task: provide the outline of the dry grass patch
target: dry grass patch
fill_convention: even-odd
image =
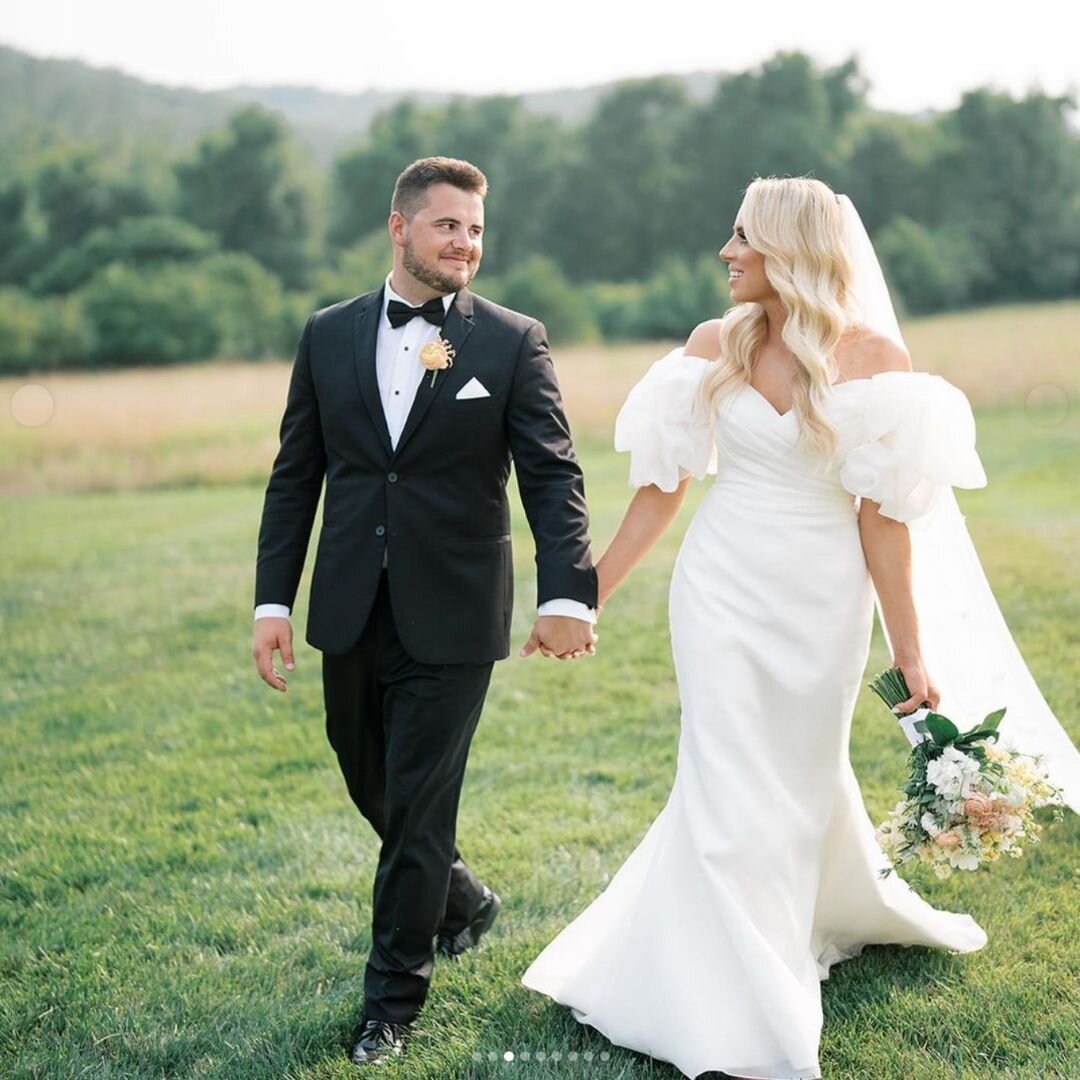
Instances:
[[[130,490],[203,484],[258,483],[266,477],[277,446],[277,429],[287,392],[290,361],[254,363],[223,361],[206,364],[94,373],[50,373],[39,376],[0,379],[0,396],[6,403],[0,428],[0,491],[8,495],[52,491]],[[977,408],[1080,400],[1080,302],[995,308],[908,321],[905,331],[917,368],[940,373],[963,388]],[[631,384],[676,342],[654,342],[556,348],[555,358],[570,419],[576,435],[608,441],[615,416]],[[56,406],[50,421],[38,427],[23,426],[14,418],[11,405],[15,393],[29,382],[46,386]]]

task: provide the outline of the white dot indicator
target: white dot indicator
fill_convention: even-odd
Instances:
[[[16,422],[27,427],[35,427],[42,426],[50,420],[55,410],[55,401],[51,391],[42,384],[29,383],[21,387],[11,396],[11,413]]]
[[[1047,383],[1037,385],[1030,390],[1025,399],[1025,408],[1029,419],[1039,427],[1053,427],[1062,423],[1069,413],[1070,405],[1068,394],[1061,386]]]

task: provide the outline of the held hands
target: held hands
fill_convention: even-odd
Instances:
[[[911,692],[911,697],[895,706],[893,712],[899,715],[909,714],[928,704],[931,710],[937,710],[940,700],[940,694],[935,684],[930,680],[920,656],[908,659],[893,658],[893,666],[899,668],[904,677],[904,681]]]
[[[286,669],[291,671],[294,667],[294,660],[292,642],[292,627],[289,619],[281,617],[261,617],[254,621],[252,653],[260,677],[272,688],[281,692],[287,692],[287,680],[273,665],[273,654],[276,649],[280,651],[282,660]]]
[[[583,620],[568,616],[543,616],[538,618],[520,654],[527,657],[539,649],[545,657],[556,657],[561,660],[578,658],[582,655],[594,655],[597,637],[591,624]],[[294,670],[291,620],[279,617],[263,617],[255,620],[253,633],[252,654],[260,677],[273,689],[283,692],[287,692],[287,681],[284,675],[273,666],[273,652],[279,650],[286,670]]]
[[[539,650],[544,657],[555,657],[561,660],[574,659],[586,654],[594,655],[597,637],[592,625],[584,620],[569,616],[549,615],[538,617],[528,639],[520,651],[520,656],[527,657]]]

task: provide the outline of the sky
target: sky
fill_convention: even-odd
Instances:
[[[760,5],[678,0],[645,0],[639,5],[560,0],[526,6],[503,0],[468,0],[464,3],[306,0],[296,5],[275,5],[264,0],[189,0],[165,5],[144,0],[36,0],[32,3],[7,0],[0,22],[0,42],[41,57],[75,58],[168,85],[216,90],[240,84],[294,84],[338,91],[430,89],[462,93],[503,93],[590,85],[626,77],[697,71],[744,71],[784,48],[805,51],[825,66],[839,63],[854,53],[871,85],[868,101],[877,108],[905,112],[954,107],[964,90],[987,85],[1019,95],[1034,87],[1054,95],[1080,89],[1080,10],[1070,17],[1071,3],[1053,0],[991,5],[963,0],[904,0],[888,7],[863,0],[768,0]]]

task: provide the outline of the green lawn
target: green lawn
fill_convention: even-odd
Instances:
[[[288,695],[276,695],[257,679],[250,658],[250,600],[261,485],[4,499],[0,515],[4,554],[0,752],[0,1077],[343,1078],[355,1074],[343,1057],[360,1002],[376,844],[348,799],[323,729],[318,653],[301,644]],[[498,666],[468,772],[459,832],[461,850],[504,899],[503,915],[480,951],[436,971],[432,993],[408,1057],[379,1071],[382,1078],[672,1078],[677,1070],[616,1048],[517,981],[533,955],[603,887],[663,804],[673,776],[678,714],[666,629],[667,577],[690,507],[605,613],[598,657],[572,665],[514,658]],[[988,947],[964,958],[921,949],[877,947],[836,968],[824,986],[823,1075],[854,1080],[1046,1080],[1080,1075],[1080,825],[1071,814],[1022,860],[924,887],[934,904],[972,913],[990,934]],[[1080,740],[1080,504],[1080,421],[1042,427],[1019,408],[980,412],[980,445],[992,486],[960,497],[985,566],[1022,650],[1053,707]],[[859,701],[851,753],[873,818],[883,817],[904,774],[906,743],[868,690]],[[625,460],[589,438],[581,444],[598,548],[610,537],[626,502]],[[532,549],[518,513],[516,646],[530,622]],[[887,660],[878,634],[869,667],[876,672]]]

